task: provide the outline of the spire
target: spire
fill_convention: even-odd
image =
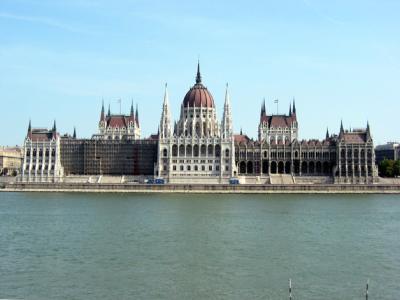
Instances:
[[[111,115],[110,103],[108,107],[108,112],[107,116],[110,117]]]
[[[138,126],[139,126],[139,114],[138,109],[138,105],[136,102],[136,110],[135,119]]]
[[[240,135],[243,135],[243,132],[241,127],[240,131]]]
[[[171,130],[171,115],[169,105],[169,98],[167,86],[167,82],[165,85],[165,89],[163,107],[159,129],[160,127],[160,132],[159,137],[162,138],[166,138],[170,137],[172,133]]]
[[[341,119],[340,133],[344,133],[343,123]]]
[[[261,111],[260,115],[262,118],[265,114],[265,97],[263,101],[261,104]]]
[[[231,110],[230,103],[230,99],[228,87],[228,82],[226,85],[225,101],[222,121],[221,128],[222,137],[224,138],[228,138],[232,136],[233,132],[233,126]]]
[[[367,126],[366,130],[368,138],[372,137],[371,136],[370,128],[369,121],[367,121]]]
[[[56,120],[54,120],[54,122],[53,126],[52,131],[56,132],[57,130],[56,124]]]
[[[102,100],[102,104],[101,115],[101,121],[105,119],[104,103],[104,100]]]
[[[76,128],[74,127],[73,135],[73,139],[76,139],[77,137],[76,132]]]
[[[200,68],[200,64],[198,60],[197,73],[196,80],[196,84],[201,84],[202,78],[201,79]]]
[[[293,98],[293,106],[292,113],[295,114],[296,114],[295,98]]]
[[[31,120],[29,120],[28,131],[29,134],[32,130],[31,124]]]
[[[292,114],[292,106],[290,102],[289,111],[289,116],[293,115]]]
[[[131,107],[130,116],[133,117],[134,117],[134,110],[133,99],[131,103]]]
[[[328,141],[329,137],[329,131],[327,126],[326,134],[326,138]]]

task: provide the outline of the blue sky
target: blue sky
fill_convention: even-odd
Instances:
[[[333,1],[311,0],[257,1],[174,1],[33,0],[0,0],[0,91],[1,117],[0,144],[7,145],[22,144],[30,118],[34,127],[51,127],[54,118],[61,133],[71,133],[76,125],[78,137],[89,137],[96,132],[102,100],[111,104],[113,113],[119,112],[118,98],[122,98],[122,110],[128,113],[131,101],[138,102],[143,136],[156,132],[160,117],[165,82],[168,82],[173,117],[178,119],[181,100],[194,82],[197,60],[200,56],[203,81],[212,93],[221,119],[225,85],[229,81],[235,131],[242,130],[251,136],[256,138],[261,101],[266,98],[268,112],[276,113],[275,98],[280,100],[280,112],[287,112],[291,100],[295,97],[300,129],[300,139],[324,138],[327,126],[331,132],[338,132],[341,118],[346,128],[364,127],[369,120],[376,144],[400,139],[398,129],[400,73],[400,1],[394,0]]]

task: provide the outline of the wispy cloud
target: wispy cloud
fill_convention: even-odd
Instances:
[[[84,29],[80,27],[74,26],[61,22],[57,20],[45,17],[40,17],[32,16],[20,15],[4,12],[0,12],[0,18],[13,20],[32,23],[35,23],[71,32],[76,33],[88,35],[97,35],[97,32],[89,30]]]

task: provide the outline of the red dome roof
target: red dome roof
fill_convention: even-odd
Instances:
[[[210,92],[201,84],[197,84],[191,88],[186,95],[183,101],[184,108],[185,107],[196,107],[213,108],[214,106],[214,101],[212,96]]]
[[[214,101],[212,95],[202,83],[201,81],[200,68],[198,64],[197,76],[196,79],[196,83],[187,93],[183,101],[183,106],[185,107],[189,106],[190,107],[198,107],[213,108],[214,106]]]

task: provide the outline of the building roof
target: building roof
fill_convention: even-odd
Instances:
[[[269,127],[277,128],[281,127],[279,128],[291,127],[293,122],[296,121],[296,116],[297,115],[293,114],[291,116],[283,115],[263,115],[262,114],[261,119],[262,124],[263,122],[267,123]]]
[[[236,134],[238,135],[234,135],[234,142],[237,143],[247,143],[251,140],[250,139],[247,135],[240,134]]]
[[[366,132],[362,132],[356,131],[358,132],[346,132],[343,134],[343,138],[346,143],[355,143],[353,144],[365,143],[368,141],[367,134]]]
[[[215,107],[214,102],[214,100],[211,94],[206,87],[202,84],[200,72],[200,67],[198,63],[198,67],[196,79],[196,84],[191,88],[190,89],[185,96],[183,102],[183,106],[185,107],[189,106],[190,107],[198,107],[211,108]]]
[[[40,142],[51,141],[51,140],[56,138],[59,134],[56,132],[52,130],[42,129],[38,128],[36,129],[32,129],[32,130],[28,132],[28,134],[27,138],[33,142]]]

